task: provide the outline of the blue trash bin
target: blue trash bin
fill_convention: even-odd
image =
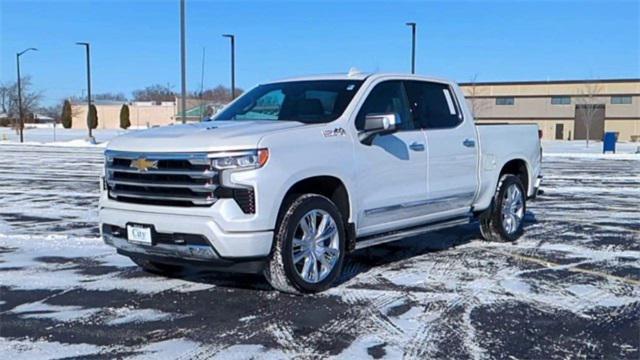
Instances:
[[[607,132],[604,134],[603,145],[603,153],[605,153],[608,151],[615,153],[615,149],[616,145],[617,137],[615,132]]]

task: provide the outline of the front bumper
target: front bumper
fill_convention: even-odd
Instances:
[[[160,244],[152,246],[147,246],[135,244],[130,242],[125,239],[116,237],[109,235],[103,235],[105,243],[115,247],[118,253],[125,256],[153,261],[165,264],[184,265],[194,266],[202,269],[237,273],[260,274],[264,269],[269,257],[222,259],[210,247],[200,246],[176,246]]]
[[[157,234],[188,234],[199,235],[206,240],[198,244],[160,243],[155,242],[151,245],[140,245],[127,241],[125,232],[117,236],[103,232],[104,241],[120,250],[130,253],[154,256],[161,256],[179,259],[206,261],[221,259],[226,260],[266,257],[270,254],[274,231],[239,232],[225,232],[209,217],[204,216],[167,214],[151,212],[133,211],[103,207],[99,212],[101,231],[105,225],[125,229],[128,224],[141,224],[151,226]]]

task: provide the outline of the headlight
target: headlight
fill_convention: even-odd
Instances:
[[[212,168],[219,170],[234,169],[243,170],[256,169],[265,165],[269,157],[269,153],[268,149],[259,149],[257,150],[245,151],[230,153],[226,155],[212,159]]]

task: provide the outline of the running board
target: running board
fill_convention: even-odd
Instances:
[[[420,235],[429,232],[451,227],[461,225],[468,224],[473,221],[473,217],[465,217],[461,218],[457,218],[434,223],[430,223],[426,225],[421,225],[399,230],[384,233],[365,237],[356,240],[355,248],[356,250],[368,247],[399,240],[403,238]]]

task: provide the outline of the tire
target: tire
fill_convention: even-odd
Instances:
[[[173,275],[180,273],[184,269],[182,266],[169,264],[160,263],[140,258],[134,257],[130,257],[131,260],[145,271],[151,273],[168,276]]]
[[[295,294],[320,292],[330,287],[341,272],[345,254],[346,233],[342,214],[331,200],[321,195],[313,194],[305,194],[297,197],[286,207],[277,225],[274,240],[274,249],[264,272],[265,277],[275,290]]]
[[[482,237],[487,241],[496,242],[512,242],[521,236],[523,231],[524,215],[526,212],[526,193],[523,185],[521,181],[517,176],[510,174],[505,174],[500,179],[490,207],[480,214],[480,229]]]

